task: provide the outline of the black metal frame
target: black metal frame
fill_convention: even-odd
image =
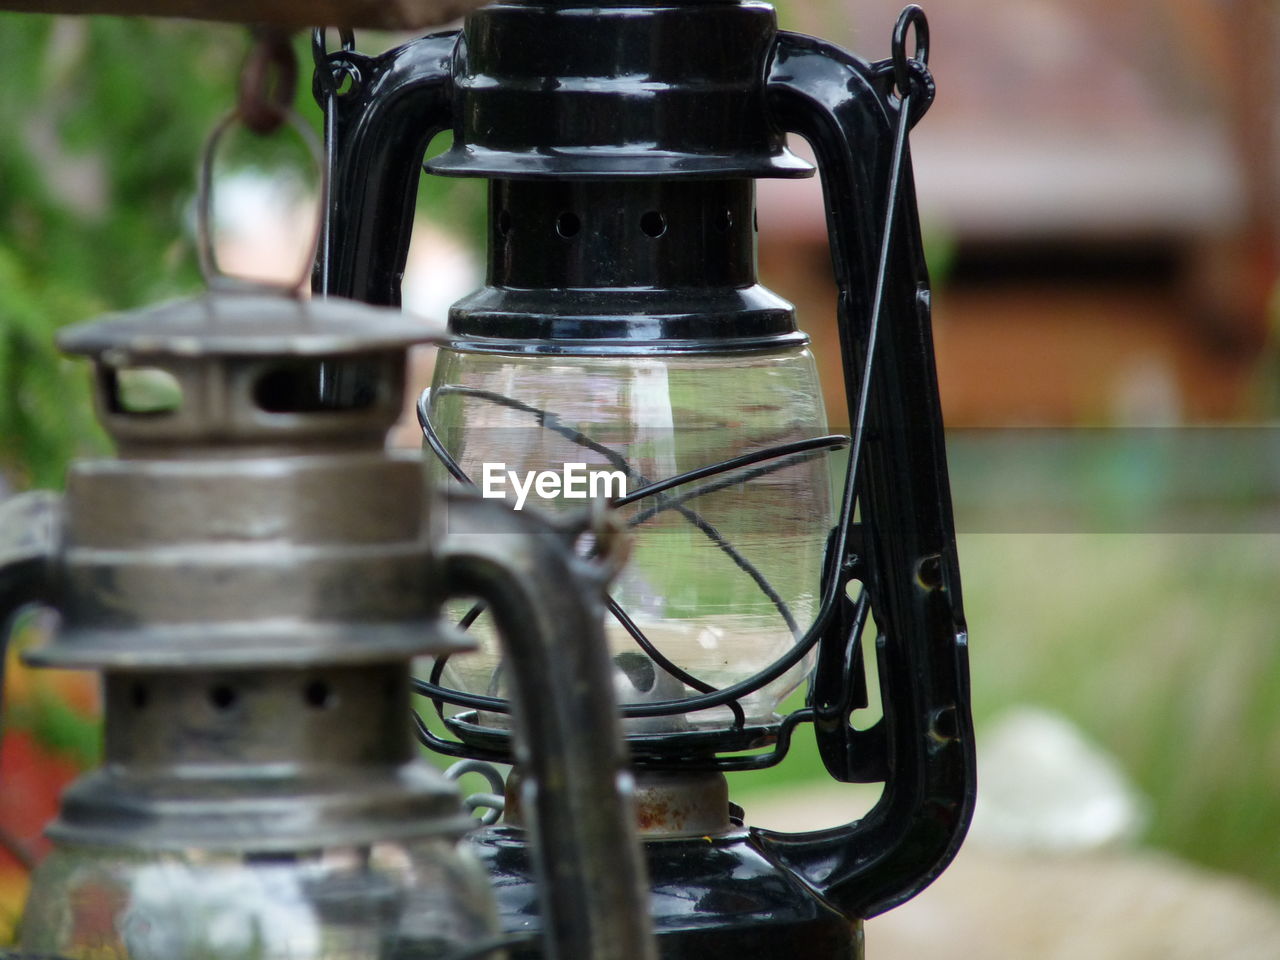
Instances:
[[[804,174],[804,165],[785,151],[784,133],[798,133],[814,147],[823,183],[839,297],[838,320],[853,436],[839,522],[828,549],[821,614],[787,658],[745,682],[678,701],[626,706],[626,716],[660,716],[727,704],[799,662],[815,644],[818,652],[807,705],[760,734],[774,749],[752,757],[714,755],[753,745],[720,733],[714,743],[634,736],[628,740],[640,765],[735,769],[766,766],[781,758],[797,723],[812,720],[826,769],[840,782],[884,781],[884,796],[867,818],[843,827],[795,836],[752,830],[752,842],[850,916],[870,917],[908,898],[932,880],[954,856],[972,813],[975,785],[964,622],[932,344],[927,275],[916,217],[906,133],[933,101],[924,17],[909,6],[894,31],[892,58],[871,64],[821,40],[775,31],[767,5],[752,2],[651,5],[644,16],[613,17],[611,4],[579,8],[516,0],[473,13],[465,35],[432,35],[375,58],[319,51],[318,76],[344,70],[354,78],[352,93],[332,98],[335,135],[333,246],[317,265],[318,287],[375,303],[397,303],[421,159],[432,136],[453,125],[454,149],[428,164],[433,173],[490,177],[499,191],[518,181],[612,183],[623,193],[644,179],[714,181]],[[697,297],[621,307],[559,290],[557,313],[511,296],[499,285],[456,306],[450,318],[466,349],[524,352],[619,353],[726,351],[795,336],[774,320],[759,330],[734,318],[776,316],[766,301],[712,303],[707,324],[680,326],[699,310]],[[849,725],[850,711],[866,702],[860,636],[869,614],[874,619],[884,718],[864,732]],[[424,738],[441,751],[501,759],[502,751],[455,717],[453,727],[470,741],[452,748],[423,729]],[[553,54],[581,69],[560,88],[506,81],[523,71],[537,77]],[[502,704],[445,691],[428,681],[419,686],[439,700],[497,712]],[[514,339],[509,322],[526,314],[538,317],[536,342]],[[571,81],[594,70],[611,81],[605,95]],[[490,253],[508,249],[495,211]],[[704,478],[736,467],[717,463],[696,472]],[[643,99],[628,84],[633,76],[647,77]],[[865,587],[857,603],[845,594],[854,579]],[[513,269],[505,254],[490,272]],[[909,56],[905,41],[914,28],[917,47]],[[692,478],[662,480],[664,491]]]

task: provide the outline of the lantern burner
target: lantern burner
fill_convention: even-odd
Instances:
[[[707,770],[661,771],[646,769],[637,771],[635,791],[637,826],[641,837],[683,838],[688,837],[722,837],[741,827],[742,810],[730,802],[727,780],[722,773]],[[508,827],[520,829],[523,825],[523,816],[519,801],[520,772],[516,767],[508,777],[503,819]]]

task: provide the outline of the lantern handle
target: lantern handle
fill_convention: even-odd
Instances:
[[[256,123],[241,105],[227,113],[217,122],[205,140],[200,157],[197,179],[197,194],[195,206],[195,238],[198,261],[203,278],[210,289],[243,288],[257,289],[264,285],[226,274],[218,263],[213,236],[213,184],[214,162],[218,147],[226,133],[238,123],[257,133]],[[320,142],[313,130],[292,107],[285,107],[282,122],[292,128],[306,146],[320,173],[321,212],[325,209],[328,186]],[[305,286],[310,270],[310,263],[319,242],[321,224],[317,224],[309,249],[309,255],[302,273],[284,289],[295,297]]]
[[[330,187],[321,240],[312,278],[313,291],[328,296],[341,296],[376,305],[399,306],[400,283],[406,263],[423,158],[430,140],[451,126],[451,69],[460,32],[452,31],[425,36],[373,58],[352,51],[345,37],[340,50],[323,54],[323,40],[318,48],[314,92],[324,112]],[[345,93],[333,77],[339,70],[352,80]]]
[[[918,51],[927,51],[927,29],[918,8],[908,8],[895,31],[895,58],[871,64],[821,40],[784,32],[776,40],[767,82],[768,105],[776,125],[811,142],[822,179],[838,293],[837,315],[853,439],[843,514],[827,569],[840,589],[860,578],[875,621],[884,717],[868,732],[854,730],[848,716],[860,678],[859,605],[846,600],[822,636],[813,684],[815,728],[824,762],[836,780],[883,780],[883,797],[864,818],[841,827],[793,835],[754,829],[755,842],[848,915],[868,919],[912,897],[931,882],[953,858],[969,824],[975,795],[975,768],[968,688],[967,648],[933,352],[927,274],[916,213],[906,133],[933,99],[933,82],[923,62],[905,55],[907,28],[915,25]],[[855,493],[862,521],[855,526],[851,507]]]
[[[554,523],[529,510],[518,511],[469,491],[452,490],[442,506],[444,535],[439,554],[450,596],[482,599],[492,613],[510,675],[516,762],[522,771],[520,800],[538,871],[546,960],[657,960],[656,946],[648,922],[648,884],[636,832],[628,757],[622,738],[603,623],[603,588],[626,552],[626,538],[615,513],[597,511],[589,522]],[[593,532],[600,559],[579,556],[575,543],[584,533]]]

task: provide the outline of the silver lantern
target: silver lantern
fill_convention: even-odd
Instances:
[[[622,550],[615,529],[602,513],[557,525],[464,495],[436,496],[425,488],[419,455],[385,450],[385,435],[402,411],[406,351],[430,332],[396,313],[338,300],[309,301],[256,286],[223,287],[220,291],[68,330],[63,349],[92,358],[98,414],[118,446],[118,457],[75,463],[64,496],[28,494],[4,504],[0,524],[0,617],[31,601],[54,608],[62,618],[53,639],[28,657],[40,666],[99,669],[105,689],[105,764],[70,787],[49,833],[56,846],[37,872],[22,927],[22,948],[63,958],[155,960],[289,960],[501,957],[489,881],[457,844],[471,825],[452,783],[416,759],[409,698],[410,658],[463,652],[469,642],[440,624],[440,605],[455,595],[480,598],[495,615],[509,656],[527,787],[521,803],[539,851],[548,949],[564,959],[650,957],[645,894],[613,704],[601,624],[601,591]],[[575,544],[590,533],[591,556]]]

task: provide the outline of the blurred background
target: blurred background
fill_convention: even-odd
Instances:
[[[1280,540],[1280,314],[1276,314],[1280,30],[1271,0],[954,0],[929,5],[938,100],[911,139],[934,286],[935,329],[970,635],[974,706],[980,733],[980,809],[970,839],[953,869],[914,902],[868,925],[869,958],[1280,958]],[[90,411],[85,372],[52,348],[58,326],[199,288],[189,229],[196,154],[215,118],[230,106],[248,40],[244,30],[200,24],[1,15],[0,48],[0,493],[59,485],[68,458],[106,450]],[[25,623],[7,655],[0,768],[0,944],[20,912],[27,868],[61,787],[98,752],[95,678],[22,669],[15,658],[39,628]],[[307,258],[314,178],[298,145],[241,138],[223,152],[218,199],[221,256],[230,272],[295,276]],[[761,279],[795,304],[819,356],[833,427],[845,411],[834,335],[834,294],[820,191],[816,180],[759,184]],[[481,280],[484,200],[480,184],[424,179],[404,306],[434,318]],[[737,777],[732,788],[753,823],[796,829],[849,820],[875,798],[828,781],[805,733],[782,767]],[[821,35],[873,59],[887,55],[898,0],[793,0],[779,4],[783,27]],[[309,99],[309,38],[299,38],[301,112],[319,128],[319,111]],[[404,38],[361,33],[357,48],[373,53]],[[416,375],[424,386],[432,358],[420,356]],[[416,425],[406,424],[398,442],[416,444]]]

